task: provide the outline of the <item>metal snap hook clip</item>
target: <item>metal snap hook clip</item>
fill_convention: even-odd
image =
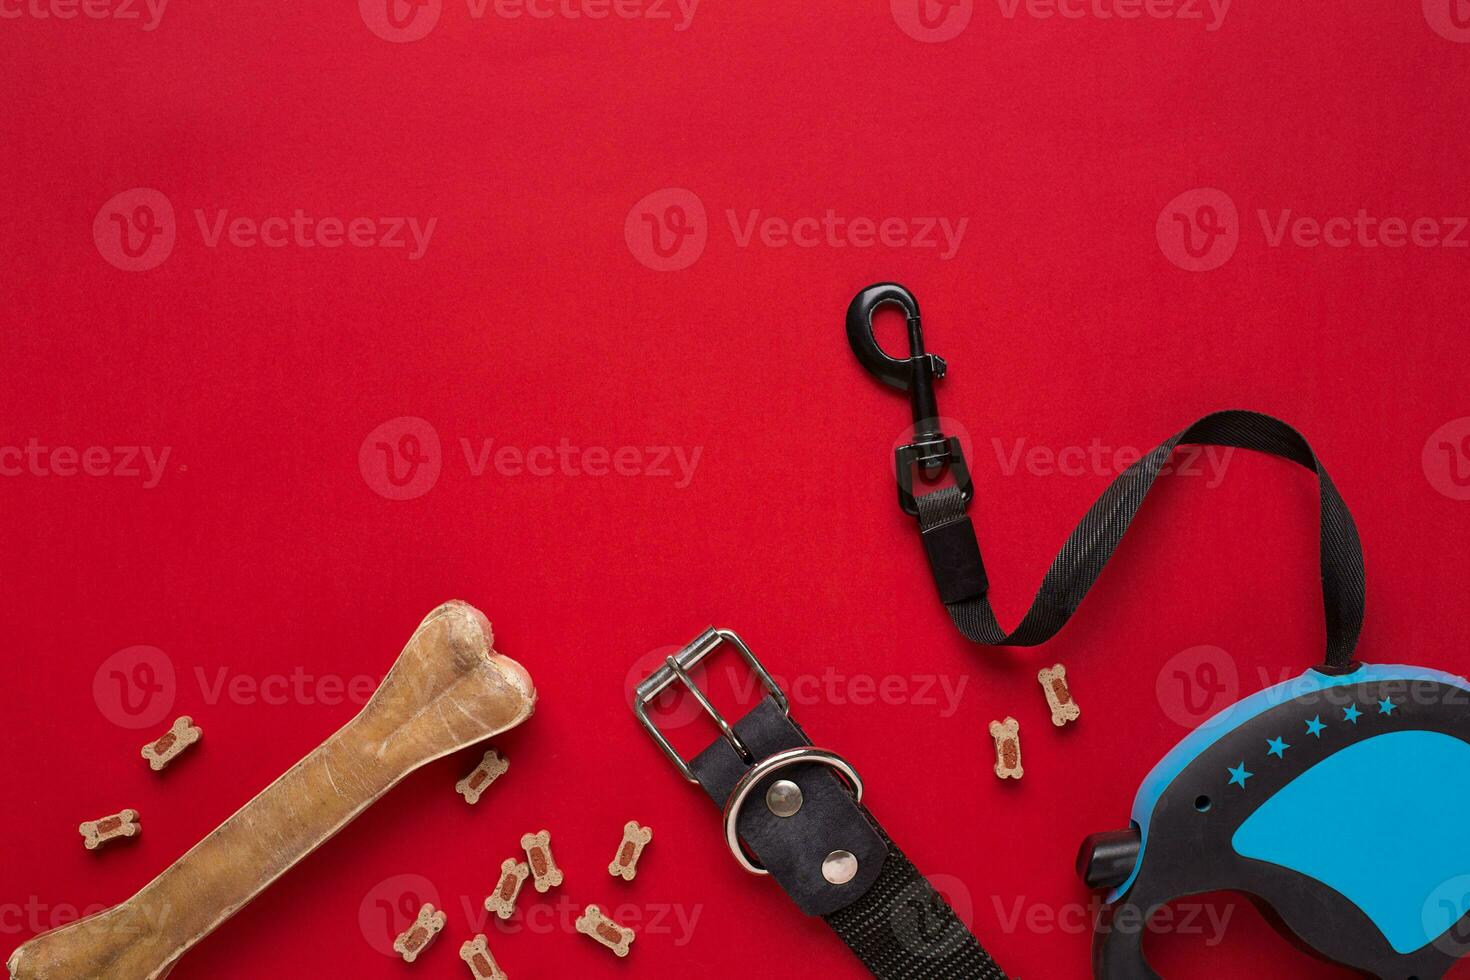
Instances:
[[[966,501],[973,497],[973,486],[959,440],[945,435],[939,424],[934,381],[945,376],[948,364],[940,357],[925,351],[920,311],[916,298],[907,288],[895,283],[880,283],[865,288],[855,296],[847,312],[846,327],[849,344],[861,364],[884,384],[909,393],[912,403],[914,442],[896,449],[900,505],[906,513],[917,516],[918,510],[913,491],[912,469],[916,466],[936,477],[947,465]],[[872,323],[874,314],[883,306],[896,306],[905,313],[909,340],[909,357],[896,359],[878,345]]]

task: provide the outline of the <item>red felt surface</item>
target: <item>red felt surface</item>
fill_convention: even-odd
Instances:
[[[844,343],[841,314],[857,287],[887,277],[909,283],[923,300],[930,346],[951,362],[939,403],[968,439],[980,497],[974,508],[1001,613],[1016,618],[1065,534],[1116,469],[1111,449],[1148,448],[1208,409],[1246,405],[1285,416],[1309,434],[1359,518],[1369,566],[1368,659],[1470,670],[1470,603],[1463,588],[1470,403],[1465,390],[1467,69],[1463,4],[1234,3],[1219,24],[1109,2],[1066,17],[1004,2],[916,8],[910,3],[700,3],[690,23],[673,3],[483,8],[452,0],[393,11],[419,40],[394,43],[386,9],[348,4],[168,4],[160,21],[60,17],[28,0],[0,0],[4,78],[0,436],[2,716],[11,737],[0,764],[0,945],[8,948],[88,907],[124,899],[355,713],[351,679],[382,674],[422,615],[447,597],[474,601],[539,684],[535,719],[499,741],[512,771],[473,809],[452,792],[477,751],[422,770],[183,960],[175,977],[463,975],[457,945],[482,928],[511,977],[863,976],[842,945],[729,859],[710,803],[678,779],[624,705],[634,673],[711,622],[736,628],[794,690],[802,724],[861,768],[873,810],[1014,975],[1087,976],[1086,893],[1070,868],[1084,834],[1123,825],[1138,781],[1198,711],[1307,667],[1321,644],[1311,480],[1284,462],[1244,456],[1164,485],[1074,624],[1044,653],[972,650],[937,606],[912,524],[895,508],[890,458],[909,406],[863,374]],[[1221,899],[1153,943],[1167,977],[1341,977],[1280,940],[1244,901]],[[478,908],[523,831],[550,828],[568,882],[503,928]],[[395,913],[435,894],[451,920],[441,943],[410,968],[380,953]],[[184,712],[204,727],[205,741],[168,773],[150,774],[137,750]],[[575,912],[595,901],[642,930],[626,962],[571,931]],[[1035,669],[1065,661],[1085,716],[1063,733],[1048,725]],[[1026,780],[998,783],[986,723],[1010,713],[1023,724]],[[142,812],[143,837],[92,855],[74,827],[127,806]],[[628,818],[657,830],[636,883],[613,881],[604,870]],[[423,250],[343,243],[351,219],[368,242],[408,215],[433,232]],[[172,250],[164,233],[129,260],[118,222],[167,228],[163,206],[173,209]],[[749,693],[722,663],[711,679],[725,705]],[[690,750],[712,735],[693,721],[673,733]],[[1302,216],[1330,225],[1335,244],[1317,244]]]

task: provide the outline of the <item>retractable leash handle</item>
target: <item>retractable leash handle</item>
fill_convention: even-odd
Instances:
[[[1351,513],[1304,437],[1279,419],[1243,410],[1208,415],[1169,439],[1119,476],[1085,514],[1046,574],[1033,603],[1015,630],[1002,629],[988,600],[989,585],[974,528],[966,512],[974,488],[957,441],[940,431],[932,382],[944,374],[944,362],[925,350],[917,302],[905,288],[888,282],[861,291],[847,310],[847,336],[860,362],[886,384],[909,392],[914,402],[915,441],[897,450],[900,504],[916,518],[941,598],[962,634],[981,645],[1035,646],[1053,637],[1069,620],[1101,573],[1176,447],[1193,443],[1249,449],[1291,460],[1318,475],[1320,505],[1320,556],[1327,638],[1325,660],[1299,678],[1239,701],[1205,723],[1164,757],[1138,789],[1129,830],[1090,836],[1078,856],[1078,870],[1087,886],[1111,890],[1095,936],[1093,966],[1098,980],[1159,980],[1142,953],[1149,918],[1180,897],[1224,890],[1241,891],[1276,912],[1285,933],[1330,960],[1392,980],[1439,978],[1470,949],[1470,839],[1461,826],[1470,798],[1470,683],[1459,677],[1414,666],[1364,666],[1353,659],[1363,620],[1365,593],[1360,541]],[[878,347],[871,328],[874,311],[890,303],[906,311],[911,357],[893,359]],[[938,476],[948,465],[955,484],[916,496],[912,483],[916,465]]]

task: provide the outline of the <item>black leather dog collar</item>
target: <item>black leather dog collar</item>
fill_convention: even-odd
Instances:
[[[876,977],[886,980],[1006,980],[1001,971],[953,911],[895,845],[861,803],[862,783],[855,770],[836,754],[814,746],[790,715],[786,698],[740,638],[731,631],[708,629],[638,686],[635,713],[681,771],[726,812],[727,841],[739,862],[750,872],[770,875],[805,914],[821,916]],[[736,648],[766,686],[768,695],[742,719],[730,725],[690,680],[688,672],[725,642]],[[686,764],[648,718],[646,706],[676,682],[682,682],[721,728],[722,736]]]

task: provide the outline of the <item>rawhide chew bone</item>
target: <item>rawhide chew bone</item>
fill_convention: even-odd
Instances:
[[[93,821],[84,822],[79,827],[79,832],[83,836],[85,849],[94,850],[114,839],[134,837],[141,832],[141,826],[138,822],[139,814],[134,809],[125,809],[119,813]]]
[[[18,948],[7,963],[13,980],[158,980],[188,950],[359,815],[405,777],[426,764],[483,741],[518,725],[533,713],[536,697],[532,679],[520,665],[494,651],[490,624],[477,609],[460,601],[439,606],[424,619],[370,701],[353,720],[284,774],[130,900],[117,907],[37,937]]]
[[[995,766],[995,774],[1002,779],[1021,779],[1024,775],[1019,736],[1019,723],[1013,717],[1007,717],[1004,722],[992,721],[989,726],[990,732],[995,741],[997,760]]]
[[[1050,668],[1041,670],[1038,675],[1051,711],[1051,718],[1054,725],[1060,727],[1080,717],[1080,708],[1073,698],[1068,685],[1066,670],[1063,665],[1057,664]]]
[[[530,875],[530,868],[526,862],[519,862],[513,859],[506,859],[501,866],[501,875],[493,893],[484,902],[485,909],[494,913],[503,920],[508,919],[512,916],[518,896],[526,880]]]
[[[456,791],[471,805],[476,804],[484,792],[495,780],[508,771],[509,763],[495,749],[490,749],[484,755],[477,768],[456,784]]]
[[[436,910],[433,905],[426,903],[420,910],[415,922],[396,938],[392,948],[408,963],[413,963],[417,958],[434,940],[447,924],[447,917],[445,913]]]
[[[575,927],[578,932],[590,937],[614,952],[618,957],[627,957],[630,945],[637,936],[633,930],[620,925],[602,913],[596,905],[589,905],[575,923]]]
[[[202,736],[202,730],[194,725],[190,716],[183,716],[176,720],[170,730],[154,742],[141,749],[141,756],[148,761],[153,771],[161,771],[189,747],[198,742]]]
[[[609,866],[609,873],[615,877],[620,877],[627,881],[631,881],[636,877],[637,864],[644,849],[652,839],[653,835],[651,828],[641,826],[635,821],[629,821],[624,827],[623,838],[613,862]]]
[[[556,865],[550,849],[550,832],[543,830],[535,834],[524,835],[521,839],[521,844],[526,852],[536,891],[544,894],[552,887],[562,884],[564,879],[561,871]]]
[[[474,980],[507,980],[506,974],[501,970],[489,950],[487,937],[483,934],[479,934],[473,940],[465,942],[460,948],[460,957],[468,965]]]

